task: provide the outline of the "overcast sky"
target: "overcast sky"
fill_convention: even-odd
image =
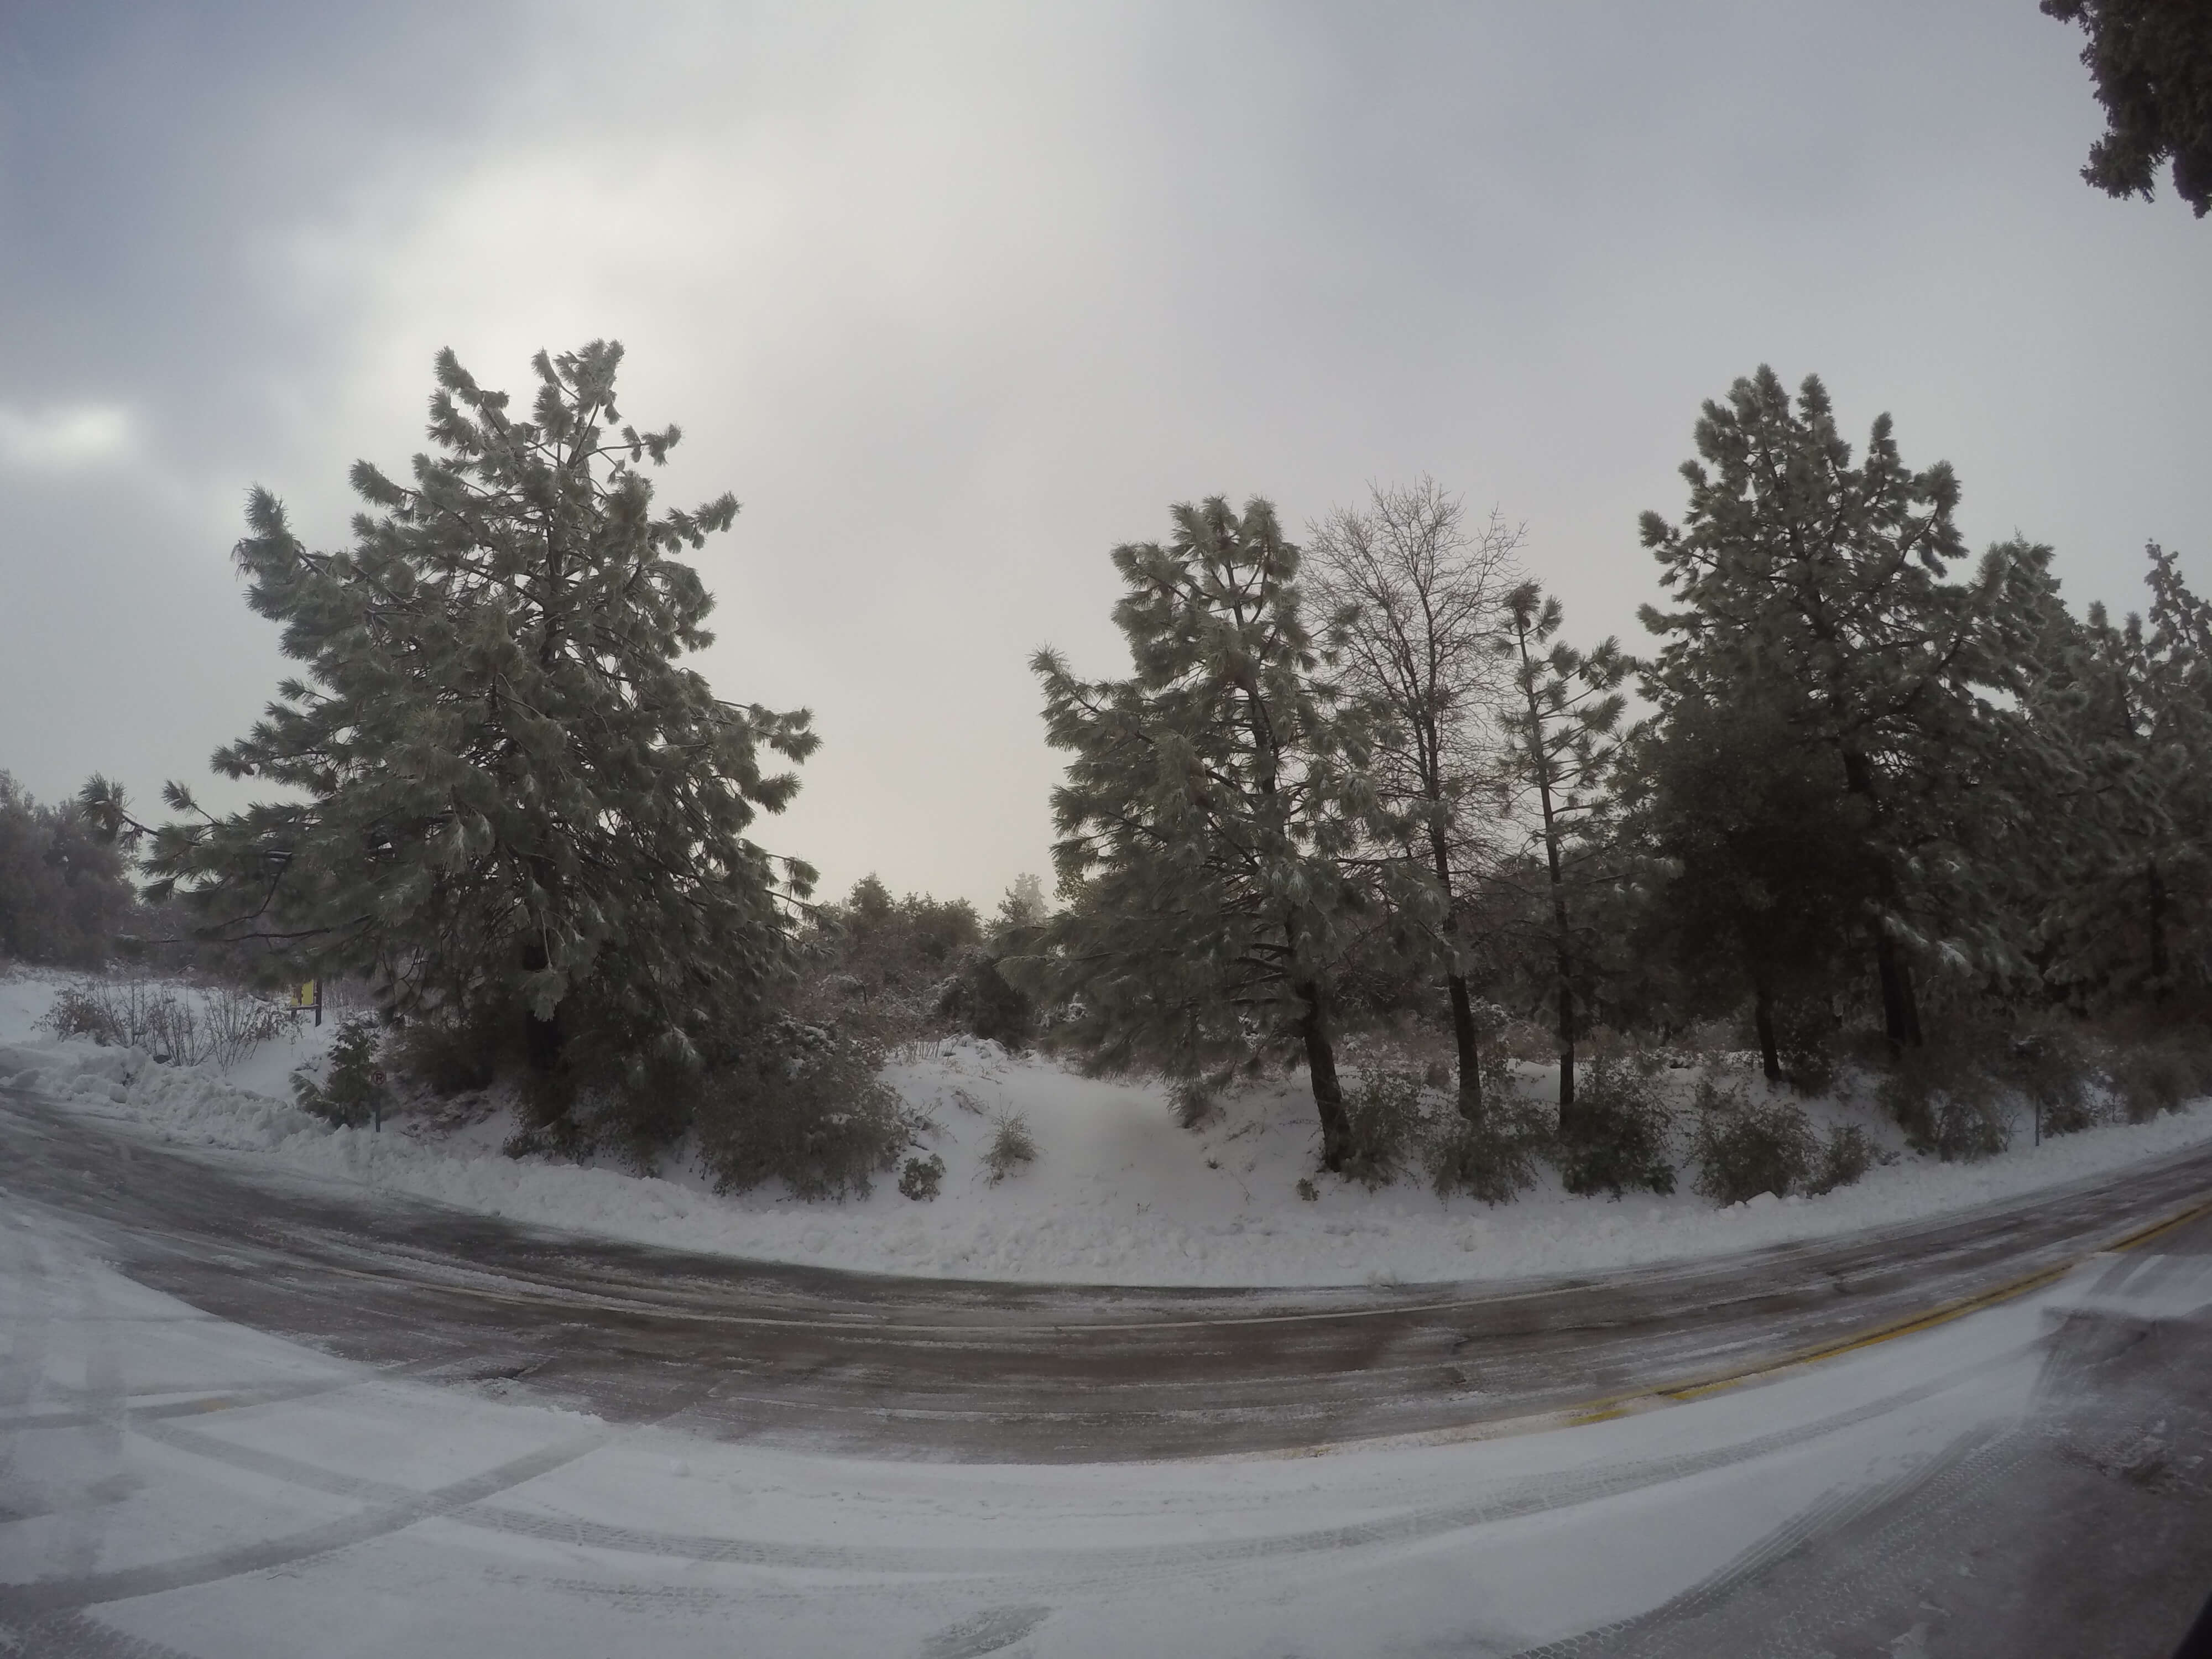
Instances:
[[[1109,547],[1164,534],[1173,501],[1267,494],[1291,525],[1421,471],[1527,526],[1530,568],[1566,599],[1571,635],[1638,640],[1633,609],[1653,592],[1638,511],[1678,513],[1697,406],[1759,363],[1825,377],[1850,432],[1891,410],[1907,461],[1954,463],[1974,544],[2021,532],[2057,545],[2069,597],[2136,605],[2143,542],[2160,539],[2212,588],[2212,228],[2173,198],[2116,204],[2076,176],[2100,122],[2075,33],[2020,0],[1833,3],[953,7],[99,5],[0,8],[0,764],[46,799],[105,769],[149,805],[164,776],[204,781],[208,753],[254,719],[281,672],[273,627],[249,613],[228,557],[249,483],[276,489],[313,545],[345,539],[353,459],[401,469],[419,447],[434,352],[449,343],[484,383],[526,391],[531,353],[610,336],[627,344],[625,415],[688,434],[659,484],[675,504],[733,489],[744,512],[702,558],[720,640],[698,662],[724,697],[813,709],[824,739],[796,805],[759,838],[815,861],[835,891],[872,868],[894,887],[991,902],[1018,872],[1047,869],[1053,779],[1027,658],[1048,641],[1090,675],[1121,672]]]

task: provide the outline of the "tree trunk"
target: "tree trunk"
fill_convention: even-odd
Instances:
[[[1754,976],[1754,1023],[1762,1056],[1765,1076],[1770,1084],[1779,1082],[1783,1075],[1778,1056],[1778,1048],[1772,1017],[1771,1001],[1764,980]]]
[[[1552,793],[1552,772],[1541,711],[1537,699],[1525,623],[1518,623],[1517,636],[1528,715],[1531,769],[1538,788],[1555,931],[1555,957],[1558,977],[1558,1035],[1559,1065],[1559,1106],[1563,1130],[1574,1103],[1574,1041],[1572,964],[1559,836]]]
[[[1571,967],[1565,950],[1558,955],[1558,1044],[1560,1071],[1559,1100],[1562,1128],[1575,1103],[1575,1054],[1573,1008]]]
[[[1468,1123],[1480,1123],[1483,1110],[1476,1030],[1467,981],[1464,976],[1454,972],[1448,978],[1458,1068],[1458,1115]]]
[[[1453,898],[1449,852],[1441,830],[1431,825],[1431,842],[1435,870],[1447,904],[1446,929],[1447,945],[1455,952],[1447,979],[1456,1054],[1458,1086],[1457,1106],[1460,1117],[1471,1123],[1480,1122],[1482,1114],[1481,1085],[1476,1030],[1467,981],[1456,966],[1457,919],[1449,913]]]
[[[1898,953],[1893,942],[1877,920],[1875,927],[1875,948],[1884,1011],[1886,1035],[1893,1051],[1923,1045],[1923,1036],[1908,966]]]
[[[1893,1052],[1923,1044],[1923,1036],[1909,970],[1878,915],[1874,921],[1874,944],[1884,1012],[1886,1034]],[[1847,750],[1843,756],[1849,792],[1869,799],[1879,814],[1880,805],[1875,791],[1871,766],[1864,756]],[[1881,896],[1886,902],[1894,896],[1894,878],[1887,858],[1876,853],[1875,865]]]
[[[1305,1006],[1298,1024],[1311,1078],[1312,1089],[1322,1132],[1322,1169],[1334,1173],[1341,1171],[1348,1151],[1349,1129],[1328,1028],[1322,988],[1317,982],[1309,981],[1292,988]]]
[[[2167,902],[2167,894],[2160,870],[2154,858],[2148,866],[2148,926],[2153,994],[2156,1002],[2168,1001],[2172,994],[2165,922]]]

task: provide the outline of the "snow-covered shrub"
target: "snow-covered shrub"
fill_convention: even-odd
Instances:
[[[2212,1035],[2195,1027],[2169,1028],[2117,1047],[2107,1066],[2112,1092],[2130,1122],[2143,1122],[2212,1090]]]
[[[1838,1069],[1838,1022],[1824,998],[1808,996],[1778,1000],[1772,1011],[1778,1060],[1792,1086],[1807,1096],[1825,1093],[1833,1084]]]
[[[1369,1068],[1345,1098],[1346,1148],[1340,1173],[1373,1190],[1399,1179],[1419,1152],[1427,1122],[1423,1103],[1425,1084],[1419,1073],[1377,1066]]]
[[[493,1083],[503,1061],[520,1059],[514,1035],[519,1028],[519,1016],[496,1024],[482,1017],[466,1020],[415,1017],[386,1038],[386,1061],[392,1071],[416,1079],[441,1098],[487,1088]]]
[[[65,986],[57,993],[46,1012],[33,1022],[35,1028],[46,1030],[58,1038],[87,1037],[103,1046],[127,1046],[120,1022],[108,999],[96,994],[96,988],[89,982]]]
[[[702,1158],[720,1192],[743,1192],[779,1177],[802,1200],[867,1194],[874,1175],[890,1171],[911,1141],[912,1128],[899,1095],[878,1077],[880,1053],[871,1045],[829,1029],[786,1020],[771,1028],[743,1060],[718,1070],[703,1081],[694,1116]]]
[[[1187,1078],[1176,1080],[1170,1085],[1169,1093],[1170,1105],[1180,1127],[1193,1131],[1204,1127],[1217,1114],[1218,1104],[1217,1094],[1206,1078]]]
[[[908,1199],[919,1201],[933,1200],[939,1194],[945,1166],[941,1156],[931,1153],[922,1157],[908,1158],[902,1167],[897,1183],[898,1191]]]
[[[1537,1156],[1549,1139],[1548,1114],[1540,1105],[1522,1100],[1508,1088],[1488,1090],[1481,1119],[1472,1122],[1453,1113],[1438,1125],[1425,1150],[1431,1184],[1440,1197],[1462,1193],[1491,1205],[1510,1201],[1535,1181]]]
[[[1878,1158],[1864,1129],[1856,1124],[1832,1127],[1823,1147],[1820,1167],[1807,1191],[1817,1196],[1859,1182]],[[1881,1162],[1894,1162],[1894,1153],[1881,1155]]]
[[[2190,1095],[2191,1074],[2183,1056],[2166,1044],[2154,1043],[2130,1048],[2120,1054],[2111,1065],[2111,1087],[2130,1123],[2146,1123],[2163,1112],[2176,1110]]]
[[[1007,1109],[995,1116],[993,1139],[982,1155],[982,1164],[989,1172],[990,1184],[995,1185],[1036,1160],[1038,1150],[1024,1115]]]
[[[1741,1086],[1720,1088],[1706,1079],[1698,1085],[1691,1159],[1698,1169],[1693,1188],[1719,1206],[1739,1203],[1765,1192],[1782,1197],[1808,1190],[1813,1183],[1822,1148],[1802,1109],[1785,1098],[1752,1099]]]
[[[1603,1191],[1616,1198],[1631,1189],[1643,1189],[1662,1194],[1673,1193],[1676,1173],[1668,1154],[1673,1115],[1662,1097],[1658,1077],[1626,1058],[1610,1057],[1596,1060],[1578,1079],[1574,1105],[1562,1110],[1558,1154],[1563,1183],[1570,1192],[1587,1195]]]
[[[1026,1048],[1036,1029],[1036,1012],[1030,998],[1002,975],[997,958],[987,946],[971,946],[959,952],[957,971],[940,984],[936,1001],[936,1012],[979,1039],[998,1042],[1012,1051]]]
[[[1878,1088],[1878,1099],[1905,1133],[1908,1144],[1917,1152],[1933,1152],[1944,1161],[1971,1161],[2003,1152],[2010,1140],[2011,1115],[2005,1107],[2003,1082],[1981,1058],[1964,1044],[1955,1047],[1917,1048],[1907,1052]]]
[[[237,984],[179,985],[133,974],[64,986],[38,1024],[58,1036],[88,1036],[101,1045],[143,1048],[158,1059],[183,1066],[210,1061],[228,1070],[258,1045],[284,1035],[294,1015]]]
[[[2002,1073],[2037,1115],[2042,1133],[2057,1135],[2076,1132],[2094,1126],[2100,1115],[2088,1087],[2096,1068],[2087,1044],[2070,1022],[2050,1021],[2014,1034],[2005,1042]]]
[[[379,1034],[374,1019],[366,1015],[349,1018],[339,1027],[331,1044],[319,1081],[310,1067],[295,1068],[290,1078],[295,1102],[304,1110],[338,1127],[352,1127],[368,1125],[379,1129],[386,1097],[386,1073],[379,1062]]]

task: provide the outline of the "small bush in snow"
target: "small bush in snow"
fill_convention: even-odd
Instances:
[[[962,951],[957,959],[957,972],[940,983],[935,997],[935,1011],[941,1018],[953,1020],[978,1039],[995,1042],[1017,1053],[1026,1048],[1036,1031],[1037,1013],[1029,996],[1007,981],[1000,969],[999,958],[987,948],[976,945]]]
[[[898,1094],[878,1077],[881,1054],[872,1046],[825,1028],[785,1020],[771,1029],[743,1062],[717,1073],[705,1083],[695,1116],[702,1158],[721,1192],[744,1192],[771,1179],[782,1178],[795,1196],[806,1200],[868,1194],[874,1175],[890,1171],[910,1143],[912,1128]]]
[[[995,1185],[1036,1160],[1038,1150],[1024,1115],[1008,1109],[995,1116],[994,1139],[982,1155],[983,1166],[989,1171],[990,1184]]]
[[[1508,1202],[1535,1182],[1537,1152],[1547,1139],[1541,1109],[1494,1092],[1489,1096],[1482,1118],[1473,1122],[1452,1114],[1435,1132],[1425,1152],[1431,1186],[1440,1197],[1462,1193],[1489,1204]]]
[[[1697,1193],[1719,1206],[1735,1205],[1766,1192],[1780,1197],[1807,1191],[1814,1182],[1822,1148],[1802,1109],[1784,1098],[1751,1099],[1741,1087],[1718,1088],[1708,1079],[1698,1085],[1692,1160],[1698,1169],[1693,1185]]]
[[[1822,1152],[1820,1164],[1808,1191],[1816,1196],[1858,1182],[1878,1158],[1866,1132],[1856,1124],[1832,1127]],[[1881,1161],[1894,1162],[1894,1153],[1882,1155]]]
[[[1906,1133],[1907,1142],[1915,1151],[1936,1154],[1944,1161],[1972,1161],[2002,1152],[2009,1143],[2012,1117],[2004,1107],[2002,1082],[1977,1056],[1963,1048],[1923,1048],[1909,1051],[1880,1086],[1877,1097]]]
[[[2130,1123],[2146,1123],[2163,1112],[2176,1110],[2189,1097],[2192,1079],[2183,1055],[2166,1044],[2159,1043],[2129,1048],[2114,1061],[2110,1072],[2112,1091]]]
[[[235,983],[184,986],[132,975],[84,981],[64,988],[37,1024],[59,1036],[88,1036],[101,1045],[143,1048],[161,1060],[184,1066],[211,1061],[227,1070],[261,1044],[285,1034],[294,1016]]]
[[[1374,1066],[1364,1073],[1359,1083],[1346,1097],[1346,1146],[1340,1173],[1373,1190],[1397,1180],[1420,1150],[1425,1125],[1423,1101],[1425,1085],[1419,1073]]]
[[[1310,1178],[1302,1176],[1294,1184],[1294,1190],[1300,1200],[1308,1202],[1318,1201],[1320,1195],[1319,1187]]]
[[[1563,1183],[1568,1191],[1586,1196],[1602,1191],[1617,1199],[1632,1188],[1671,1194],[1675,1187],[1675,1170],[1668,1153],[1673,1115],[1662,1097],[1658,1078],[1625,1058],[1611,1057],[1597,1060],[1578,1079],[1574,1106],[1562,1110],[1558,1153]]]
[[[1825,997],[1809,996],[1779,1000],[1772,1010],[1778,1060],[1790,1083],[1803,1095],[1824,1094],[1832,1085],[1838,1071],[1838,1022]]]
[[[2053,1021],[2014,1034],[2005,1042],[2001,1073],[2021,1095],[2036,1115],[2043,1134],[2065,1134],[2093,1127],[2100,1117],[2088,1088],[2095,1069],[2088,1047],[2071,1024]]]
[[[106,1000],[95,994],[91,984],[66,985],[58,993],[47,1011],[34,1022],[34,1028],[44,1030],[58,1038],[87,1037],[103,1046],[126,1046],[119,1022]]]
[[[1170,1087],[1170,1105],[1180,1127],[1194,1132],[1212,1121],[1218,1111],[1218,1097],[1208,1080],[1202,1078],[1190,1078],[1176,1080]]]
[[[898,1190],[906,1198],[918,1201],[933,1200],[939,1195],[946,1168],[941,1157],[933,1153],[923,1157],[908,1158],[902,1168],[897,1182]]]
[[[295,1103],[306,1111],[340,1127],[367,1126],[379,1129],[386,1097],[386,1074],[378,1060],[379,1035],[374,1020],[365,1015],[347,1018],[336,1033],[319,1082],[310,1068],[301,1067],[290,1073]]]
[[[494,1082],[502,1060],[520,1057],[511,1036],[516,1023],[511,1019],[443,1019],[434,1017],[414,1017],[387,1039],[386,1058],[392,1071],[417,1079],[441,1098],[488,1088]]]

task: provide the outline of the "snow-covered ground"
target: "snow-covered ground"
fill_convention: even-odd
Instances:
[[[0,1220],[0,1652],[93,1654],[143,1650],[240,1659],[435,1654],[507,1656],[1006,1656],[1519,1654],[1668,1605],[1693,1610],[1768,1565],[1910,1493],[1970,1448],[2027,1426],[2049,1403],[2044,1340],[2070,1298],[2119,1297],[2130,1321],[2187,1316],[2212,1300],[2204,1258],[2095,1264],[2047,1292],[1762,1386],[1559,1431],[1325,1449],[1318,1454],[1113,1466],[954,1465],[847,1460],[697,1439],[672,1426],[624,1427],[503,1397],[507,1384],[382,1374],[223,1322],[110,1272],[66,1220],[31,1208]],[[1911,1593],[1874,1606],[1841,1592],[1791,1612],[1793,1626],[1848,1618],[1864,1652],[1923,1653],[1927,1615]]]
[[[331,1128],[289,1106],[289,1072],[320,1054],[331,1026],[264,1046],[231,1072],[157,1066],[138,1053],[42,1039],[31,1029],[61,981],[21,971],[0,981],[0,1081],[35,1088],[127,1128],[178,1143],[246,1151],[272,1171],[334,1178],[533,1223],[672,1247],[895,1273],[1033,1281],[1170,1285],[1310,1285],[1474,1279],[1587,1272],[1733,1251],[1944,1214],[2212,1141],[2212,1112],[2203,1104],[2142,1126],[2107,1127],[2033,1145],[2024,1128],[2007,1154],[1966,1166],[1906,1155],[1820,1199],[1763,1199],[1718,1211],[1689,1192],[1610,1201],[1567,1196],[1551,1180],[1507,1206],[1436,1198],[1417,1183],[1371,1192],[1323,1177],[1317,1200],[1301,1200],[1295,1186],[1314,1167],[1314,1119],[1303,1078],[1247,1091],[1202,1132],[1178,1127],[1158,1088],[1082,1079],[1049,1062],[964,1041],[900,1060],[889,1078],[939,1125],[930,1143],[948,1165],[939,1198],[918,1203],[883,1179],[867,1199],[808,1205],[769,1190],[720,1197],[695,1172],[677,1167],[657,1177],[500,1154],[507,1124],[497,1118],[442,1133],[403,1118],[380,1133]],[[999,1111],[1023,1115],[1040,1150],[1034,1164],[993,1185],[980,1162]],[[1896,1139],[1869,1111],[1820,1103],[1816,1116],[1863,1123],[1879,1140]],[[1532,1091],[1551,1080],[1531,1068]]]

